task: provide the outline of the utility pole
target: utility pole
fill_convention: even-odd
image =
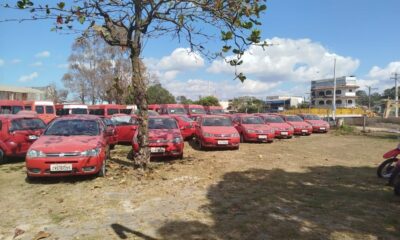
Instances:
[[[335,122],[336,118],[336,56],[334,59],[334,70],[333,74],[334,82],[333,97],[333,101],[332,108],[333,106],[332,113],[332,117]]]
[[[379,88],[373,88],[370,86],[366,86],[368,89],[368,109],[371,110],[371,90],[376,90]]]
[[[398,115],[398,83],[397,81],[398,73],[396,72],[392,74],[395,76],[390,79],[393,79],[395,82],[395,116],[397,119]]]

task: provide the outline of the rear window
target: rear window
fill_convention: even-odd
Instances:
[[[37,118],[32,119],[28,118],[22,118],[20,119],[15,119],[11,121],[11,131],[20,130],[25,130],[42,129],[46,128],[46,126],[44,122],[40,119],[35,119]]]
[[[263,120],[259,117],[256,116],[252,117],[243,117],[242,119],[242,123],[245,124],[264,124]]]
[[[75,108],[71,109],[71,114],[88,114],[88,110],[84,108]]]
[[[209,110],[211,114],[222,114],[225,112],[221,109],[211,109]]]
[[[304,120],[298,116],[286,116],[287,121],[297,122],[301,122]]]
[[[210,118],[212,117],[208,117],[203,119],[202,124],[204,126],[232,126],[232,122],[230,118],[222,117]]]
[[[54,114],[54,107],[52,106],[47,106],[45,107],[46,111],[46,114]]]
[[[174,119],[166,118],[151,118],[150,120],[149,118],[148,128],[151,129],[177,129],[178,127],[176,122]]]
[[[206,114],[205,110],[201,108],[190,108],[190,112],[194,114]]]
[[[194,120],[186,116],[179,116],[178,118],[186,122],[193,122]]]
[[[119,110],[117,109],[107,109],[107,115],[111,115],[119,113]]]
[[[186,114],[186,112],[184,108],[167,108],[168,113],[171,114]]]
[[[44,106],[35,106],[35,111],[39,114],[44,114]]]
[[[100,128],[98,122],[94,120],[72,119],[65,119],[61,120],[57,120],[52,123],[47,129],[44,134],[44,135],[67,136],[74,136],[78,135],[93,136],[99,135],[100,131]]]
[[[135,125],[136,123],[136,119],[131,117],[132,116],[113,116],[111,119],[111,120],[116,126],[131,125]]]
[[[89,112],[89,114],[94,115],[102,116],[106,115],[103,113],[105,113],[104,109],[90,109]]]
[[[120,113],[129,114],[131,114],[132,110],[133,109],[120,109]]]

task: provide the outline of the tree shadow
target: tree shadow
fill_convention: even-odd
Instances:
[[[141,238],[141,239],[150,240],[157,240],[157,239],[150,236],[148,236],[140,232],[129,228],[117,223],[113,223],[112,225],[111,223],[111,227],[120,239],[128,239],[129,237],[129,235],[134,235]]]
[[[367,167],[351,168],[339,166],[331,167],[316,167],[310,168],[305,172],[287,172],[281,169],[266,170],[260,169],[254,169],[242,172],[233,172],[225,174],[220,182],[210,187],[207,194],[209,204],[202,206],[200,210],[209,212],[214,224],[210,225],[205,224],[198,220],[194,221],[169,221],[157,231],[163,239],[329,239],[363,239],[376,237],[380,239],[398,239],[400,232],[400,220],[398,216],[400,209],[400,199],[393,196],[390,188],[384,187],[384,182],[375,177],[375,169]]]

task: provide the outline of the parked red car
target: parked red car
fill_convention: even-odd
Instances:
[[[192,118],[198,116],[207,114],[206,113],[206,111],[205,111],[203,106],[201,105],[189,104],[185,104],[187,105],[184,105],[186,111],[189,117]]]
[[[162,104],[160,110],[160,114],[167,115],[187,115],[187,111],[185,109],[183,104]]]
[[[26,156],[27,178],[37,177],[79,175],[91,175],[96,174],[99,176],[104,176],[106,172],[106,160],[109,155],[109,147],[107,143],[107,136],[113,134],[106,130],[105,126],[100,118],[96,116],[86,115],[72,115],[58,118],[51,122],[41,137],[31,145]]]
[[[294,128],[289,124],[284,121],[281,117],[277,115],[267,114],[256,114],[261,117],[262,117],[265,123],[275,129],[275,138],[292,138],[294,133]]]
[[[193,137],[195,134],[195,128],[196,122],[192,119],[188,117],[185,115],[169,115],[176,120],[180,130],[183,138],[185,139],[189,139]]]
[[[265,124],[263,119],[257,115],[241,115],[234,118],[233,121],[235,127],[240,135],[240,142],[273,142],[275,135],[275,129]]]
[[[117,142],[122,145],[131,145],[132,141],[135,131],[137,131],[138,125],[137,119],[135,115],[118,114],[114,114],[111,118],[116,128]]]
[[[4,163],[7,161],[7,157],[24,157],[32,143],[41,135],[46,127],[45,123],[40,119],[31,115],[26,115],[20,114],[12,115],[7,114],[3,115],[0,115],[0,163]]]
[[[183,155],[184,144],[182,135],[180,130],[177,124],[176,120],[169,116],[152,116],[148,118],[149,141],[149,146],[152,157],[176,157],[182,159]],[[139,148],[137,141],[137,133],[132,142],[132,148],[134,152],[138,152]]]
[[[300,114],[299,116],[306,122],[310,124],[312,126],[313,130],[313,132],[320,132],[325,133],[329,131],[330,127],[329,123],[323,120],[318,116],[317,115],[305,114]]]
[[[214,115],[218,115],[225,114],[222,107],[220,106],[205,106],[204,108],[207,114]]]
[[[280,115],[284,120],[294,128],[294,134],[297,135],[311,135],[312,131],[312,126],[306,122],[300,117],[296,115]]]
[[[232,120],[228,117],[216,115],[202,115],[197,118],[196,132],[196,136],[200,149],[209,148],[209,147],[216,148],[228,148],[239,149],[240,137],[238,132],[232,124]]]

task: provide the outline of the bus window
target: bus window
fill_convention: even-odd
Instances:
[[[35,111],[39,114],[44,114],[44,107],[42,106],[35,106]]]
[[[46,106],[45,109],[46,109],[46,113],[49,114],[54,114],[54,110],[53,106]]]
[[[25,105],[25,110],[30,111],[32,110],[32,107],[28,105],[26,107]]]

